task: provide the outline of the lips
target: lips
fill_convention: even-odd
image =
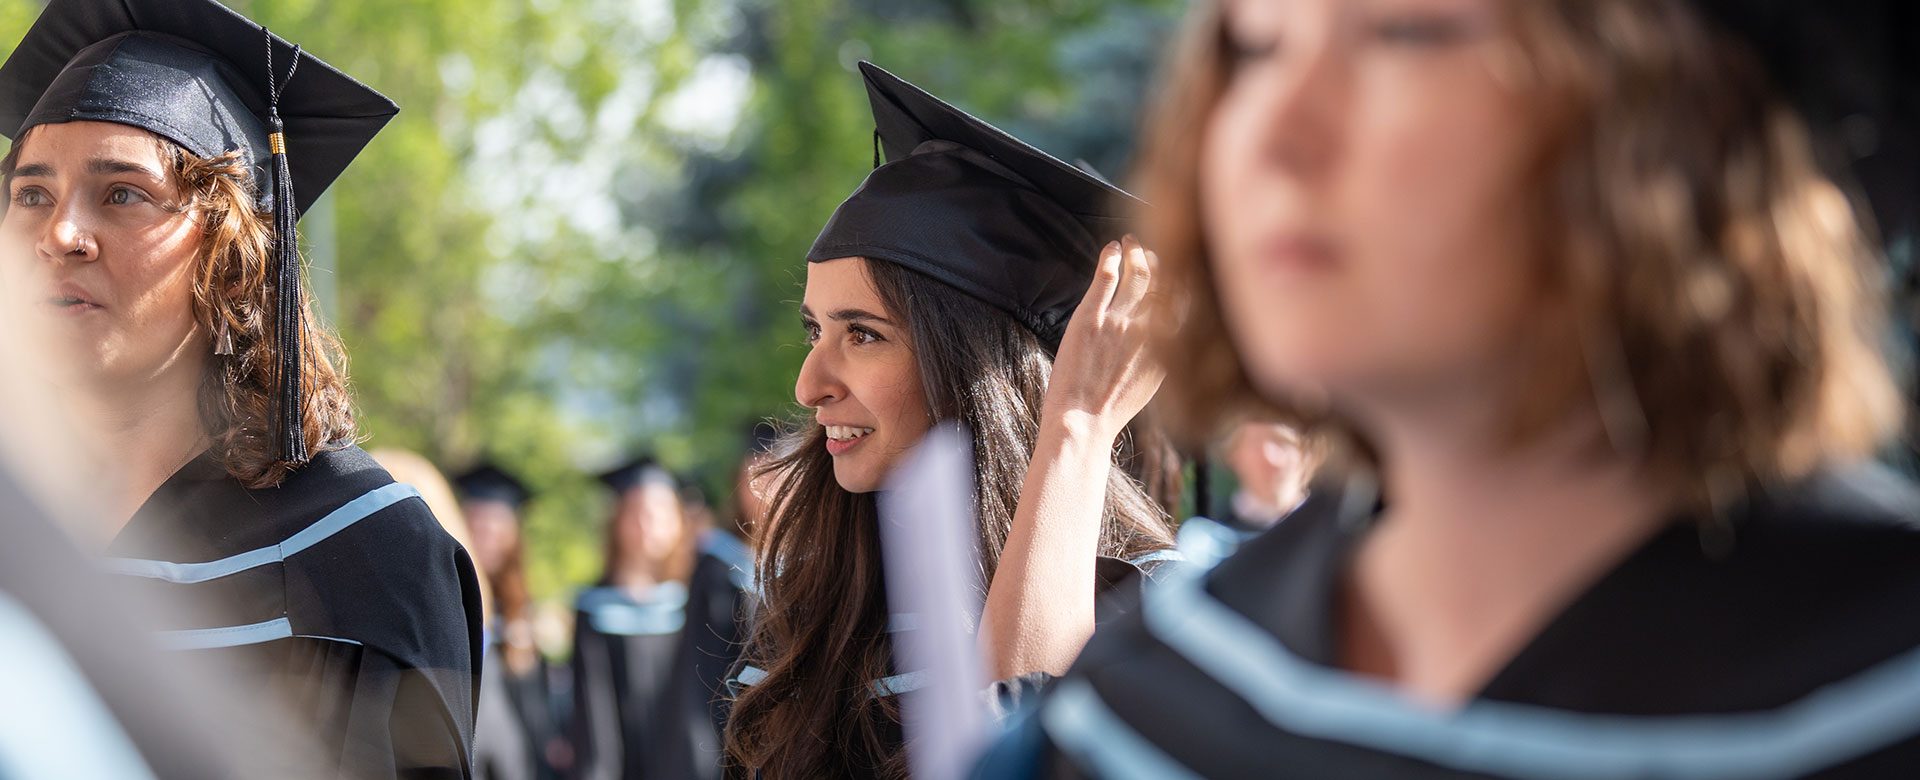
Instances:
[[[873,433],[874,429],[856,426],[832,425],[822,424],[828,437],[825,446],[830,455],[837,456],[845,453],[858,446],[868,436]]]
[[[99,310],[105,308],[84,289],[72,284],[63,284],[56,287],[40,300],[44,304],[63,311],[76,312]]]

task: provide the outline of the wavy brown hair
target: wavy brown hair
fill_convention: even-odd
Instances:
[[[255,208],[253,168],[237,151],[210,159],[200,157],[155,134],[163,157],[172,161],[170,173],[182,196],[171,208],[192,214],[203,230],[192,282],[193,316],[215,344],[224,325],[232,341],[233,355],[218,355],[209,361],[198,400],[198,412],[214,453],[230,476],[252,489],[276,486],[291,468],[278,460],[274,428],[278,362],[273,316],[276,294],[272,216]],[[304,390],[303,426],[309,455],[351,444],[356,431],[344,370],[344,354],[337,339],[314,319],[311,298],[302,284],[303,323],[301,379]],[[27,130],[0,162],[0,176],[11,176],[34,129]]]
[[[768,526],[759,530],[758,577],[763,586],[742,660],[768,672],[764,680],[744,690],[734,702],[725,737],[730,760],[773,779],[859,776],[905,777],[896,700],[869,695],[871,681],[894,673],[874,495],[846,492],[835,480],[823,428],[807,420],[782,439],[763,468],[773,486]],[[990,582],[1010,529],[1037,437],[1051,359],[1038,339],[1008,315],[921,274],[887,262],[868,261],[868,273],[890,317],[904,319],[931,416],[964,423],[972,438],[981,582]],[[1118,466],[1109,470],[1099,554],[1127,558],[1172,546],[1170,520]]]
[[[1870,224],[1816,162],[1820,140],[1772,84],[1752,49],[1707,22],[1684,0],[1511,0],[1503,5],[1513,46],[1500,74],[1532,101],[1551,139],[1538,176],[1540,294],[1564,302],[1575,317],[1581,340],[1570,364],[1540,364],[1528,398],[1510,406],[1518,436],[1582,403],[1599,408],[1612,446],[1643,461],[1697,511],[1721,506],[1731,492],[1802,477],[1823,465],[1868,457],[1899,425],[1902,407],[1882,351],[1885,323]],[[1193,296],[1187,328],[1163,346],[1170,377],[1159,406],[1191,440],[1213,435],[1238,416],[1257,410],[1353,437],[1351,428],[1293,399],[1259,397],[1249,385],[1220,316],[1199,209],[1199,143],[1231,74],[1222,2],[1197,7],[1158,85],[1136,183],[1159,207],[1145,217],[1145,232],[1178,288]]]

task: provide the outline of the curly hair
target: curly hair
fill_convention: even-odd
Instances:
[[[1728,491],[1799,478],[1826,464],[1869,457],[1900,425],[1903,409],[1883,352],[1885,306],[1871,271],[1879,258],[1866,219],[1818,163],[1821,140],[1773,85],[1752,49],[1709,23],[1685,0],[1515,0],[1504,5],[1515,55],[1501,73],[1531,101],[1552,142],[1538,172],[1538,273],[1545,290],[1575,315],[1581,340],[1573,364],[1538,365],[1526,397],[1507,406],[1520,437],[1580,403],[1599,408],[1612,444],[1674,483],[1686,505],[1702,511],[1720,505]],[[1258,414],[1314,424],[1349,441],[1364,461],[1368,444],[1317,407],[1254,392],[1221,320],[1199,209],[1198,143],[1224,91],[1229,67],[1222,4],[1211,1],[1195,11],[1159,86],[1135,183],[1159,207],[1145,216],[1143,232],[1190,300],[1187,327],[1162,346],[1171,369],[1160,407],[1192,441],[1212,436],[1240,415]]]
[[[205,159],[158,135],[153,135],[183,196],[172,208],[193,215],[202,230],[192,281],[192,311],[197,324],[218,341],[223,327],[231,340],[232,353],[210,359],[198,398],[198,415],[212,443],[211,450],[230,476],[252,489],[279,485],[292,466],[278,459],[274,429],[278,363],[273,313],[276,296],[272,215],[256,209],[254,170],[238,151]],[[345,357],[337,339],[314,319],[311,298],[302,284],[301,382],[304,389],[303,427],[309,455],[350,445],[357,434],[344,369]],[[34,128],[18,137],[0,164],[0,175],[10,176]]]

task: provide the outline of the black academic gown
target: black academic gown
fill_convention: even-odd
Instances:
[[[538,747],[530,737],[512,700],[500,646],[491,643],[483,661],[475,728],[475,779],[480,780],[536,780],[539,776]]]
[[[205,455],[182,468],[152,495],[108,548],[107,568],[158,600],[195,606],[197,614],[165,626],[161,639],[230,672],[237,685],[287,704],[321,746],[320,774],[359,778],[469,778],[481,640],[477,579],[468,554],[443,530],[413,488],[397,483],[361,449],[350,446],[320,453],[274,488],[249,491]]]
[[[1096,562],[1096,635],[1109,623],[1123,616],[1131,603],[1137,603],[1147,584],[1184,571],[1183,558],[1175,550],[1165,550],[1126,560],[1101,555]],[[1044,672],[1036,672],[993,682],[982,693],[983,705],[997,721],[1018,710],[1052,682],[1052,676]],[[914,670],[897,673],[871,683],[875,695],[894,696],[920,689],[928,683],[923,672]],[[727,683],[736,690],[754,684],[766,674],[752,665],[742,665]],[[887,632],[893,634],[917,630],[918,617],[910,613],[897,613],[889,616]],[[899,746],[906,738],[900,723],[883,724],[882,735],[891,745]],[[847,763],[854,766],[874,766],[877,762],[864,754]],[[757,777],[757,773],[736,767],[729,775],[736,778]],[[870,780],[878,774],[854,774],[851,780]]]
[[[742,650],[740,622],[744,594],[749,591],[753,569],[751,553],[739,539],[718,530],[710,530],[703,536],[688,585],[686,620],[670,670],[661,719],[662,733],[658,748],[649,754],[644,777],[714,780],[722,776],[725,683]]]
[[[545,662],[537,659],[535,665],[524,673],[516,673],[506,661],[505,644],[497,631],[490,631],[483,671],[476,727],[476,776],[485,780],[551,780],[559,776],[547,757],[547,749],[558,733]]]
[[[574,754],[572,777],[578,780],[628,780],[647,777],[648,762],[668,736],[672,707],[667,693],[685,622],[688,591],[678,583],[665,583],[639,595],[610,585],[583,590],[577,603],[573,661],[574,715],[569,731]]]
[[[0,654],[9,673],[0,682],[0,774],[12,777],[155,777],[164,780],[225,780],[256,776],[271,766],[256,759],[300,748],[274,741],[275,734],[261,727],[273,713],[256,713],[243,706],[223,680],[158,647],[143,626],[150,613],[131,604],[35,506],[0,467]]]
[[[1563,609],[1463,709],[1446,711],[1417,706],[1376,682],[1340,671],[1336,609],[1342,573],[1371,520],[1371,510],[1341,512],[1339,497],[1324,490],[1292,517],[1207,574],[1148,591],[1140,610],[1096,636],[1071,672],[1048,690],[974,772],[981,778],[1332,778],[1908,778],[1920,764],[1920,500],[1910,487],[1881,470],[1831,473],[1749,503],[1716,528],[1682,518],[1643,544]]]

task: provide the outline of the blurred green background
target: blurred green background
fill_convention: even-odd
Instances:
[[[403,110],[301,223],[315,292],[345,342],[366,446],[415,449],[452,475],[485,456],[525,476],[536,494],[526,512],[529,575],[535,598],[555,602],[598,575],[606,499],[590,475],[644,449],[700,482],[719,505],[752,421],[793,414],[792,382],[804,353],[796,309],[804,276],[802,255],[829,214],[873,165],[872,125],[855,62],[870,60],[1067,160],[1083,159],[1111,175],[1124,172],[1149,74],[1185,3],[1170,0],[703,0],[228,0],[229,5],[393,98]],[[0,0],[0,55],[9,53],[40,11],[39,0]]]

